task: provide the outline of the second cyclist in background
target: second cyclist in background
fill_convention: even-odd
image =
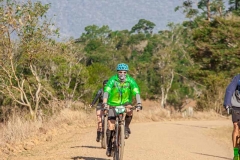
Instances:
[[[98,100],[98,103],[96,107],[97,123],[97,134],[96,141],[99,142],[100,140],[102,129],[102,124],[101,120],[102,122],[101,118],[103,113],[102,112],[101,107],[102,109],[103,97],[103,93],[104,93],[103,89],[106,84],[107,84],[108,80],[104,80],[103,83],[103,88],[99,89],[95,97],[90,105],[91,108]]]

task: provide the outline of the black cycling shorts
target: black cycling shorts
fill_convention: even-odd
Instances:
[[[232,121],[233,123],[238,122],[240,122],[240,107],[233,107],[232,114]]]
[[[108,120],[116,120],[116,112],[114,108],[112,107],[110,107],[108,113]]]

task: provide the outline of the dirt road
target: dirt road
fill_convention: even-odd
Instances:
[[[142,123],[136,123],[131,125],[132,134],[128,140],[126,140],[124,160],[232,160],[232,151],[230,143],[227,145],[222,142],[215,139],[207,134],[210,131],[222,126],[230,126],[232,125],[230,120],[220,120],[218,121],[186,121],[164,122]],[[9,160],[79,160],[104,160],[113,159],[105,156],[105,150],[100,148],[100,143],[95,142],[95,128],[89,128],[79,131],[78,130],[55,137],[51,142],[47,142],[38,146],[34,147],[34,149],[30,151],[25,151],[15,156],[9,157]]]

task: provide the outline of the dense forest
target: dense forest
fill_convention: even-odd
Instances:
[[[76,39],[71,38],[67,41],[63,42],[56,41],[55,37],[59,36],[59,31],[51,21],[51,17],[46,17],[50,4],[44,5],[40,2],[17,3],[12,0],[0,0],[0,7],[0,113],[0,118],[2,122],[13,112],[29,115],[30,118],[35,119],[37,113],[40,109],[46,114],[51,115],[62,108],[53,108],[52,102],[66,101],[70,108],[73,101],[79,101],[89,104],[98,88],[102,87],[102,81],[116,73],[115,68],[118,63],[127,63],[130,68],[129,74],[135,78],[141,88],[141,98],[146,99],[157,100],[163,108],[169,105],[178,108],[186,97],[192,98],[198,101],[197,109],[202,111],[212,109],[222,114],[222,104],[226,86],[234,75],[239,73],[240,49],[240,17],[239,0],[229,0],[228,9],[224,5],[223,0],[199,0],[197,8],[193,8],[193,1],[189,0],[184,1],[182,5],[175,8],[175,11],[185,15],[187,19],[182,24],[168,23],[168,30],[163,30],[153,33],[154,23],[148,20],[142,19],[129,30],[111,30],[107,25],[101,26],[91,25],[85,27],[85,31]]]

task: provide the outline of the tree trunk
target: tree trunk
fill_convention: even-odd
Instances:
[[[172,69],[171,74],[171,79],[166,88],[165,89],[163,85],[161,88],[162,97],[161,102],[161,107],[164,108],[165,108],[166,102],[167,104],[168,93],[172,85],[172,84],[174,77],[174,73]]]
[[[73,100],[72,102],[72,99],[68,99],[67,101],[66,99],[66,108],[71,108]]]
[[[165,100],[164,95],[165,97],[164,87],[162,85],[161,90],[162,95],[161,102],[161,108],[162,108],[166,107],[164,105],[164,98]]]
[[[209,22],[211,18],[210,7],[210,0],[207,0],[207,18]]]
[[[37,82],[37,90],[34,96],[35,101],[35,105],[34,114],[33,112],[34,116],[33,118],[34,120],[36,119],[36,115],[39,108],[40,99],[40,95],[39,95],[41,91],[42,87],[40,79],[38,75],[35,67],[31,64],[30,63],[30,67],[31,71]]]
[[[238,8],[238,4],[239,0],[235,0],[235,10],[239,9]]]

